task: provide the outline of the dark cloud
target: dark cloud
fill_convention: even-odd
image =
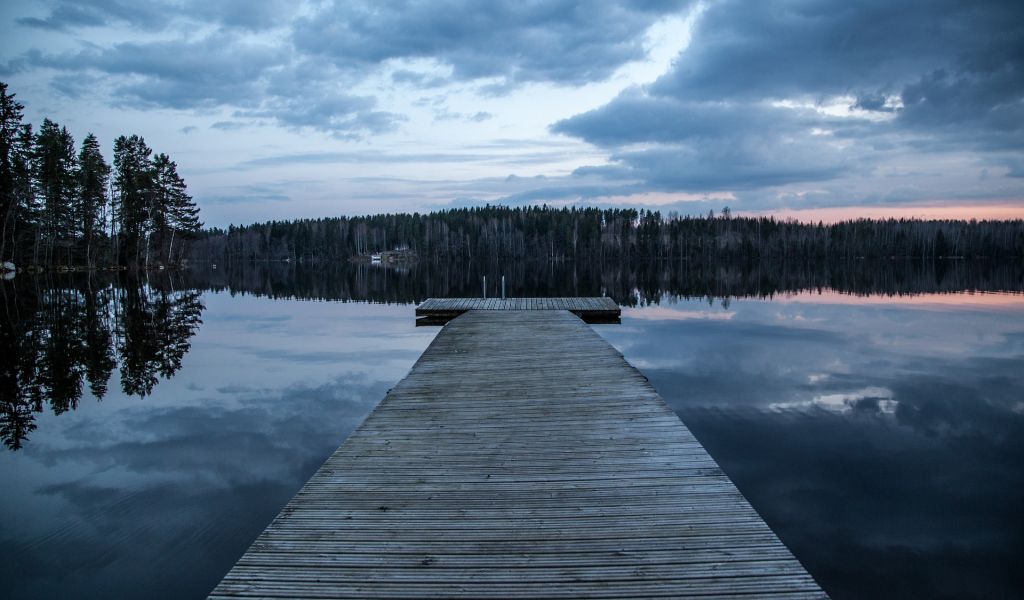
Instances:
[[[210,128],[225,131],[235,130],[243,128],[246,126],[246,123],[238,121],[217,121],[210,125]]]
[[[815,97],[853,93],[899,93],[903,87],[935,69],[947,68],[962,72],[991,73],[1010,68],[1021,59],[1024,41],[1024,6],[1011,0],[964,3],[954,0],[917,0],[895,3],[884,0],[800,0],[784,4],[726,1],[711,3],[699,22],[691,44],[674,69],[652,85],[653,94],[695,99]]]
[[[611,102],[599,108],[555,123],[551,128],[553,132],[581,138],[600,146],[615,147],[641,142],[650,143],[709,142],[735,136],[754,137],[766,140],[777,139],[808,131],[815,127],[824,129],[847,128],[863,122],[826,116],[810,108],[788,108],[773,105],[767,101],[751,102],[736,102],[726,99],[715,101],[694,101],[666,96],[652,96],[639,89],[631,89],[621,94]]]
[[[511,174],[506,177],[504,181],[507,183],[513,183],[527,181],[538,181],[542,182],[548,179],[545,175],[537,175],[528,178],[514,174]]]
[[[159,2],[140,5],[112,0],[89,0],[85,2],[53,1],[41,15],[22,20],[22,25],[67,31],[85,27],[128,27],[173,33],[156,41],[137,41],[108,44],[83,44],[79,50],[53,54],[35,49],[8,59],[2,70],[7,73],[44,69],[59,71],[51,83],[56,91],[73,97],[86,91],[69,83],[77,76],[100,73],[107,77],[104,85],[93,88],[107,92],[120,106],[193,110],[232,107],[237,119],[268,122],[292,128],[319,130],[347,140],[394,130],[405,117],[376,108],[376,98],[348,91],[389,59],[426,59],[437,63],[436,72],[399,68],[390,75],[395,83],[432,88],[456,81],[479,80],[501,94],[524,82],[547,81],[576,85],[608,77],[619,65],[644,57],[643,32],[661,16],[687,8],[689,1],[603,3],[585,7],[569,1],[502,4],[468,2],[332,3],[293,19],[296,8],[284,0],[209,2],[190,0],[184,3]],[[493,116],[484,111],[440,114],[438,118],[481,122]],[[283,35],[253,36],[246,33],[279,27]],[[182,37],[179,31],[210,31],[198,37]]]
[[[668,72],[646,88],[626,91],[605,106],[553,124],[552,130],[616,151],[610,165],[579,170],[611,179],[640,179],[657,189],[696,191],[768,189],[788,184],[831,181],[855,173],[862,175],[901,152],[1013,153],[1024,149],[1024,6],[1017,2],[912,2],[805,0],[783,4],[727,1],[710,3],[696,24],[691,43]],[[852,96],[851,107],[867,116],[836,117],[813,107]],[[1016,164],[1002,155],[987,160],[996,164]]]
[[[574,1],[498,3],[449,0],[442,2],[412,0],[392,3],[334,2],[315,14],[297,19],[293,39],[297,50],[332,62],[338,68],[346,69],[393,59],[412,58],[433,59],[451,68],[454,80],[498,78],[507,83],[547,81],[569,84],[581,84],[605,78],[624,63],[644,57],[641,34],[662,15],[684,9],[688,1],[599,3],[582,5]],[[402,73],[399,78],[412,82],[412,77]]]
[[[358,81],[358,74],[341,73],[327,65],[308,60],[293,60],[283,67],[268,72],[264,90],[264,100],[258,107],[236,110],[236,117],[270,119],[283,126],[297,129],[308,128],[330,133],[339,138],[352,139],[368,134],[382,133],[394,130],[406,117],[395,113],[376,110],[377,99],[373,96],[353,95],[346,90]]]
[[[50,82],[50,87],[59,94],[72,99],[78,99],[88,95],[102,82],[101,78],[80,74],[66,74],[53,77]]]
[[[184,3],[178,2],[123,2],[115,0],[75,0],[50,2],[45,16],[19,18],[16,23],[29,27],[59,31],[65,31],[88,27],[101,27],[121,24],[148,30],[163,30],[180,21],[197,21],[215,24],[227,28],[238,28],[256,31],[287,24],[295,9],[295,3],[284,0],[220,0],[213,2],[202,0],[191,0]]]
[[[195,41],[165,41],[142,43],[132,42],[115,44],[107,48],[89,47],[80,51],[60,54],[46,54],[32,50],[14,61],[23,67],[49,68],[72,73],[99,72],[120,78],[115,88],[115,96],[126,105],[146,107],[194,108],[227,104],[241,105],[256,103],[260,97],[260,82],[270,68],[282,65],[286,57],[281,49],[245,41],[232,34],[214,34]]]
[[[316,67],[307,62],[295,62],[287,49],[265,43],[256,43],[238,34],[219,32],[193,41],[181,40],[140,43],[121,43],[105,48],[89,47],[79,51],[51,55],[32,50],[9,62],[7,69],[49,68],[68,73],[52,79],[51,84],[66,95],[80,94],[84,86],[67,82],[96,80],[87,73],[100,72],[116,81],[112,94],[118,104],[138,108],[200,109],[227,106],[235,108],[234,116],[241,119],[263,119],[291,128],[320,130],[343,138],[353,138],[393,130],[403,116],[374,109],[377,100],[371,96],[356,96],[344,92],[344,82],[333,81],[331,71]],[[239,121],[220,121],[212,126],[221,129],[241,127]]]
[[[219,0],[212,2],[205,0],[194,0],[186,5],[184,12],[191,18],[199,18],[217,23],[224,27],[258,31],[289,25],[292,17],[299,7],[299,3],[288,0]]]
[[[569,187],[691,193],[736,192],[739,208],[772,208],[795,202],[807,206],[965,198],[1018,198],[1024,134],[1024,4],[1003,0],[966,3],[952,0],[795,0],[781,4],[721,0],[704,4],[687,47],[660,78],[645,87],[627,90],[605,105],[551,125],[551,131],[599,146],[612,162],[580,169],[575,175],[594,178],[584,186],[576,178],[532,193],[539,198],[564,197]],[[246,123],[322,132],[346,141],[397,130],[408,117],[388,111],[375,89],[403,95],[418,87],[436,94],[421,100],[438,121],[482,122],[493,116],[484,111],[448,110],[448,92],[503,95],[534,82],[578,85],[604,80],[631,61],[646,57],[644,33],[666,15],[682,15],[694,4],[689,0],[580,3],[569,0],[498,3],[467,0],[315,3],[301,10],[287,0],[227,1],[184,0],[137,4],[116,0],[54,1],[35,9],[19,22],[25,26],[64,31],[109,27],[161,32],[151,41],[85,43],[72,52],[30,51],[4,58],[0,76],[44,69],[56,94],[75,99],[106,93],[119,106],[220,112],[223,123]],[[920,173],[894,178],[895,165],[907,175],[935,153],[946,153],[942,178]],[[820,109],[846,103],[853,115],[841,117]],[[988,169],[982,190],[973,167]],[[524,160],[548,160],[535,153]],[[486,156],[471,160],[498,162]]]
[[[393,72],[391,76],[393,82],[400,84],[409,84],[421,88],[441,87],[451,82],[445,77],[403,69],[400,69]]]
[[[624,150],[612,155],[613,165],[580,168],[577,174],[602,176],[608,179],[641,179],[657,189],[696,191],[723,189],[746,189],[800,182],[830,180],[857,166],[829,145],[823,137],[816,139],[807,133],[813,128],[848,127],[850,123],[840,123],[813,110],[776,107],[768,103],[696,102],[667,97],[653,97],[637,90],[630,90],[605,106],[553,124],[552,131],[574,136],[605,147],[625,147],[642,141],[655,146],[639,150]]]
[[[237,116],[255,118],[269,118],[286,127],[299,128],[309,128],[328,132],[342,138],[358,138],[364,133],[376,134],[392,131],[404,117],[395,113],[372,110],[375,100],[371,97],[361,97],[339,94],[335,96],[312,99],[300,96],[284,98],[279,97],[269,99],[258,109],[236,111]]]
[[[701,145],[697,147],[683,146],[661,146],[653,149],[615,154],[610,158],[618,164],[610,167],[581,168],[577,172],[581,174],[604,175],[611,179],[639,178],[658,189],[700,192],[721,189],[752,189],[804,182],[829,181],[849,172],[857,165],[844,160],[833,150],[822,144],[789,143],[778,140],[750,139],[735,139],[730,143]]]
[[[1007,171],[1007,177],[1016,178],[1024,178],[1024,160],[1017,158],[1005,158],[1000,161],[1002,166],[1006,167]]]
[[[896,109],[886,96],[878,93],[866,93],[858,96],[852,107],[867,111],[894,113]]]
[[[1024,150],[1024,52],[1015,68],[985,74],[971,73],[950,74],[942,70],[935,71],[906,86],[901,93],[903,108],[898,114],[897,125],[934,137],[945,147],[972,147],[982,150]]]
[[[61,1],[50,3],[49,12],[43,17],[29,17],[18,19],[18,23],[25,26],[43,29],[62,31],[84,27],[98,27],[119,24],[125,24],[144,29],[160,29],[165,27],[169,16],[173,15],[168,6],[160,3],[134,2],[121,2],[114,0],[75,0],[73,1]]]

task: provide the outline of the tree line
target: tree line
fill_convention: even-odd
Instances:
[[[166,154],[153,152],[140,135],[118,136],[113,145],[113,165],[106,162],[95,134],[88,134],[78,149],[68,129],[47,118],[35,132],[31,123],[22,123],[24,106],[17,102],[5,83],[0,82],[0,261],[35,267],[120,265],[144,268],[177,264],[187,255],[184,241],[200,231],[199,210],[175,164]]]
[[[734,217],[727,208],[718,215],[684,216],[645,210],[622,209],[485,206],[432,212],[279,221],[204,230],[190,247],[193,259],[231,262],[256,261],[338,262],[386,250],[403,249],[424,260],[675,260],[828,259],[851,260],[863,258],[1024,258],[1024,220],[975,220],[861,219],[829,224],[779,220],[772,217]]]

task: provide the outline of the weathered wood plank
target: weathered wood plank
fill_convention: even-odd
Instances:
[[[826,596],[639,372],[573,313],[619,311],[608,298],[428,299],[416,310],[455,318],[441,331],[410,372],[281,511],[209,597],[214,598],[589,598],[690,597],[715,598],[822,598]]]
[[[609,298],[509,298],[505,299],[493,298],[486,299],[478,298],[446,298],[442,299],[430,298],[421,303],[415,310],[416,317],[431,317],[435,319],[450,319],[471,310],[500,310],[507,311],[530,310],[567,310],[584,319],[617,319],[621,313],[619,306]]]

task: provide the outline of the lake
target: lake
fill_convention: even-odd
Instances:
[[[127,276],[48,275],[3,281],[0,429],[0,573],[6,598],[203,598],[285,503],[406,372],[439,329],[414,326],[413,304],[429,296],[482,295],[499,293],[503,274],[509,296],[608,295],[624,305],[622,324],[593,326],[646,375],[772,528],[834,598],[1009,598],[1024,588],[1024,395],[1024,283],[1019,265],[959,263],[810,267],[806,265],[545,265],[339,266],[328,269],[276,264],[155,274],[143,281]]]

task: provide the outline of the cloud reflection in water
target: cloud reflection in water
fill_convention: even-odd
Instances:
[[[75,412],[37,415],[39,427],[20,451],[0,453],[0,467],[5,483],[0,489],[0,577],[4,582],[4,598],[203,598],[279,510],[412,365],[437,330],[415,327],[405,307],[358,304],[284,302],[207,293],[203,327],[193,340],[181,372],[157,385],[147,398],[129,397],[113,385],[101,403],[86,395]]]
[[[708,310],[706,304],[687,302],[625,312],[622,327],[597,329],[637,364],[776,532],[834,598],[1013,598],[1024,586],[1018,567],[1024,557],[1024,416],[1024,298],[1002,297],[990,305],[966,295],[961,307],[949,296],[937,301],[874,298],[861,302],[855,297],[805,295],[794,302],[739,300],[718,312],[730,318],[676,318],[663,312],[676,310],[681,316]]]

